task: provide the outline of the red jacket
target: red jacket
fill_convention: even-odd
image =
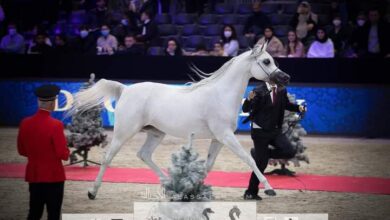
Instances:
[[[61,182],[66,180],[63,164],[61,160],[68,160],[69,152],[64,134],[64,128],[62,122],[51,117],[50,112],[40,109],[36,114],[23,120],[20,125],[17,143],[19,154],[28,158],[28,162],[26,170],[25,180],[28,182]]]

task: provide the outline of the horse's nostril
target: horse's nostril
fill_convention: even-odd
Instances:
[[[282,78],[287,81],[288,80],[290,80],[290,76],[288,74],[284,73]]]

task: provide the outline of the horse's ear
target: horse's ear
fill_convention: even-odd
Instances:
[[[261,51],[261,46],[263,46],[259,44],[255,44],[254,48],[252,48],[251,56],[252,55],[253,56],[257,56]]]
[[[254,56],[255,54],[255,50],[256,52],[257,45],[255,45],[251,50],[251,56]]]
[[[264,44],[262,45],[261,50],[262,52],[266,51],[269,41],[270,40],[265,40]]]

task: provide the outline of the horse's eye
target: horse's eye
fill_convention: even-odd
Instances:
[[[270,64],[270,60],[269,59],[265,59],[264,61],[263,59],[263,63],[266,65],[269,65]]]

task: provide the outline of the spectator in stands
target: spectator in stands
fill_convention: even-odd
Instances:
[[[195,56],[208,56],[210,55],[205,46],[206,45],[201,44],[196,47],[196,51],[190,54],[190,55]]]
[[[14,24],[10,24],[9,26],[8,24],[8,34],[4,36],[1,40],[0,46],[0,50],[3,52],[10,53],[16,53],[21,54],[25,53],[25,42],[24,37],[17,32],[17,29],[15,25]]]
[[[333,18],[337,16],[341,21],[341,23],[346,24],[347,24],[348,20],[348,13],[346,0],[332,0],[330,6],[331,6],[331,10],[330,14]]]
[[[268,45],[266,51],[273,57],[280,57],[284,56],[284,47],[282,42],[275,36],[274,35],[274,31],[272,27],[266,27],[264,30],[264,36],[255,44],[263,44],[267,41],[268,41]]]
[[[101,36],[98,38],[97,43],[97,54],[100,55],[112,55],[117,50],[118,46],[118,42],[115,36],[111,35],[109,26],[104,24],[104,25],[101,26]]]
[[[365,24],[367,20],[367,18],[364,12],[360,12],[356,18],[356,28],[361,27],[363,27]]]
[[[309,3],[306,1],[302,1],[299,5],[297,11],[297,12],[293,17],[290,23],[291,27],[296,30],[297,35],[300,40],[305,43],[307,41],[314,35],[315,35],[315,30],[316,26],[318,23],[318,16],[311,11],[311,7]]]
[[[44,42],[45,40],[45,44],[51,47],[52,47],[52,43],[50,38],[48,37],[47,30],[41,25],[35,25],[33,28],[24,33],[25,41],[29,46],[28,47],[27,53],[31,53],[31,48],[35,46],[36,44],[36,36],[39,34],[43,34],[45,37]]]
[[[211,56],[227,56],[227,55],[224,51],[224,49],[222,43],[218,42],[214,43],[214,45],[213,49],[210,53]]]
[[[135,55],[143,55],[144,53],[144,49],[139,43],[138,45],[134,35],[127,35],[124,40],[124,45],[119,48],[118,53],[118,54]]]
[[[138,32],[138,28],[139,16],[138,12],[135,10],[134,5],[132,0],[130,3],[129,1],[129,5],[127,9],[124,14],[125,14],[128,20],[129,25],[132,29],[136,30],[136,34]]]
[[[107,22],[109,13],[108,14],[108,9],[106,6],[106,1],[104,0],[96,0],[96,8],[95,8],[90,11],[89,10],[88,19],[88,25],[93,28],[102,27],[100,26],[104,24]]]
[[[29,49],[28,53],[33,54],[48,54],[52,52],[52,47],[48,45],[47,40],[46,42],[47,37],[46,33],[42,32],[38,32],[34,39],[34,45]]]
[[[317,30],[316,39],[310,46],[307,56],[309,58],[333,58],[334,56],[334,46],[332,40],[328,37],[324,28],[318,28]]]
[[[368,22],[359,30],[358,35],[356,40],[357,44],[356,53],[361,57],[390,57],[390,37],[389,24],[382,20],[378,9],[370,9],[368,15]]]
[[[355,23],[354,21],[352,33],[349,39],[348,40],[348,45],[350,45],[349,51],[349,57],[356,58],[358,57],[359,50],[358,48],[358,44],[359,36],[363,34],[365,28],[364,28],[367,21],[367,16],[366,18],[365,12],[361,11],[361,13],[360,11],[355,19],[354,17]]]
[[[151,19],[152,18],[156,15],[156,14],[158,10],[158,1],[154,0],[143,0],[142,3],[139,8],[138,13],[141,14],[144,12],[148,12]]]
[[[151,18],[151,16],[150,12],[146,11],[143,11],[141,15],[141,19],[142,25],[140,29],[140,33],[141,34],[137,35],[137,41],[145,43],[148,46],[154,44],[158,36],[158,30],[157,26],[153,21]]]
[[[344,57],[344,53],[348,46],[347,44],[351,34],[351,30],[347,24],[343,24],[341,17],[336,15],[333,19],[332,24],[332,28],[330,31],[329,36],[332,40],[334,44],[335,52],[335,56],[338,57]]]
[[[130,19],[129,19],[127,14],[123,14],[121,19],[120,22],[115,25],[112,29],[112,34],[117,37],[117,38],[119,41],[123,41],[125,37],[126,36],[130,34],[136,34],[137,28],[136,26],[132,26],[135,24],[130,23]]]
[[[237,34],[235,28],[231,25],[225,25],[222,30],[221,35],[221,39],[223,44],[224,50],[224,51],[227,55],[228,56],[236,56],[238,53],[239,47],[239,43],[237,39]]]
[[[288,38],[285,51],[286,51],[286,56],[290,58],[301,58],[305,57],[305,50],[304,46],[300,40],[298,38],[295,32],[295,31],[292,30],[288,32]]]
[[[258,0],[252,4],[253,14],[246,20],[245,25],[243,31],[246,37],[253,39],[255,39],[256,35],[260,34],[264,31],[265,27],[271,26],[271,22],[269,18],[262,12],[261,11],[261,4]]]
[[[66,36],[62,34],[59,34],[55,36],[54,45],[53,51],[57,54],[68,54],[70,53],[70,49],[68,44],[67,41]]]
[[[71,45],[72,51],[73,52],[77,54],[85,55],[89,55],[96,54],[96,38],[90,32],[86,26],[81,26],[79,30],[79,34],[74,40]]]
[[[166,56],[181,56],[185,53],[184,52],[181,47],[177,40],[174,38],[170,38],[167,42],[167,43],[165,47],[164,52]]]

